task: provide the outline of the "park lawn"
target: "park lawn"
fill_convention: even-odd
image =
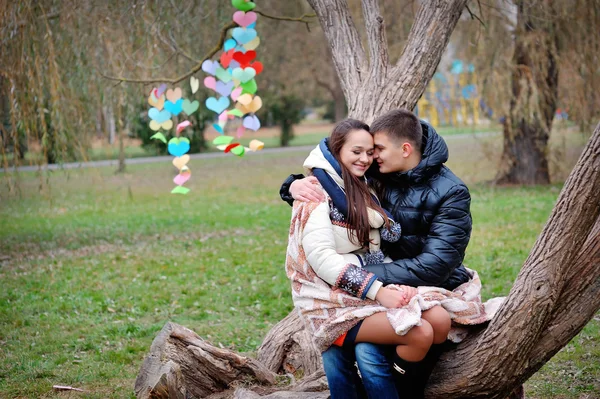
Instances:
[[[253,354],[270,327],[292,310],[289,284],[284,269],[290,208],[278,199],[279,185],[288,173],[298,173],[306,151],[191,160],[192,178],[187,185],[193,190],[186,196],[170,195],[174,168],[168,163],[129,165],[126,174],[116,176],[112,168],[51,171],[46,174],[21,173],[17,190],[8,196],[5,179],[0,187],[0,397],[55,397],[132,398],[134,379],[155,335],[169,319],[190,328],[214,344]],[[489,155],[500,139],[491,137],[479,140],[467,139],[448,140],[452,155],[450,165],[471,187],[474,228],[465,263],[479,272],[484,284],[484,298],[506,295],[556,201],[561,185],[528,188],[491,186],[480,183],[493,177],[496,158]],[[600,396],[597,378],[600,372],[600,320],[594,320],[526,384],[528,398],[575,398]],[[86,394],[55,394],[51,387],[55,384],[85,388]],[[557,173],[573,165],[570,157]]]

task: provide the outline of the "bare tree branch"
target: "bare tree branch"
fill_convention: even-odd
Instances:
[[[298,17],[275,16],[267,14],[261,11],[256,10],[255,12],[263,17],[275,20],[298,22],[309,23],[314,21],[306,18],[315,18],[316,14],[315,13],[309,14],[303,14],[302,16]]]
[[[379,4],[379,0],[363,0],[362,5],[366,28],[370,59],[371,77],[377,82],[383,85],[383,83],[386,79],[388,64],[388,53],[385,27],[383,18],[380,14]]]
[[[475,19],[479,21],[484,28],[486,26],[484,22],[480,19],[480,17],[473,13],[470,9],[468,5],[466,5],[466,9],[469,13],[472,19]]]
[[[188,78],[200,70],[204,61],[212,58],[216,53],[222,49],[226,36],[228,30],[237,26],[237,24],[232,21],[222,27],[220,37],[216,45],[189,71],[175,78],[166,78],[162,77],[147,79],[135,79],[120,77],[108,76],[99,71],[98,73],[106,79],[122,82],[137,83],[147,84],[159,82],[174,84],[176,84]]]

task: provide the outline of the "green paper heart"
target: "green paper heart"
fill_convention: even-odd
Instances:
[[[238,145],[230,150],[231,152],[232,153],[238,156],[240,156],[244,155],[245,150],[244,146],[240,145]]]
[[[184,99],[182,106],[183,110],[188,116],[198,110],[199,106],[199,102],[196,100],[192,102],[188,99]]]
[[[181,186],[177,186],[170,192],[173,194],[187,194],[190,190],[191,189]]]
[[[232,78],[231,74],[226,70],[220,67],[219,66],[216,70],[215,75],[218,79],[225,83],[229,82]]]
[[[233,141],[233,137],[231,136],[218,136],[213,140],[213,144],[217,146],[220,145],[227,145],[231,143]]]
[[[253,79],[245,83],[241,83],[240,85],[242,88],[242,94],[247,93],[251,94],[255,94],[257,90],[257,85],[255,79]]]
[[[237,109],[235,109],[228,111],[228,115],[233,115],[239,117],[241,117],[245,114],[242,111],[236,108]]]
[[[166,144],[167,144],[167,142],[166,138],[162,132],[157,132],[159,133],[156,133],[149,138],[153,139],[157,139],[161,141]]]
[[[247,2],[244,0],[232,0],[232,5],[239,10],[246,12],[251,10],[255,8],[256,4],[252,2]]]

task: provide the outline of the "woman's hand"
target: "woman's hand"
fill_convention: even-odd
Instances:
[[[407,304],[416,294],[417,296],[417,288],[409,286],[403,285],[400,286],[400,287],[403,293],[404,292],[406,294]]]
[[[401,291],[384,287],[381,287],[377,293],[375,299],[383,306],[389,308],[397,308],[402,307],[408,304],[411,296],[409,298],[406,291]]]
[[[289,191],[291,195],[295,200],[299,200],[305,202],[316,202],[320,203],[324,200],[324,196],[320,186],[317,178],[313,176],[310,176],[305,178],[294,181],[290,186]]]

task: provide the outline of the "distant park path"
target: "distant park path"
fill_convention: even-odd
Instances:
[[[41,170],[50,170],[104,167],[109,166],[118,166],[118,159],[112,159],[110,160],[104,160],[84,162],[76,162],[60,164],[21,166],[8,168],[8,172],[26,172]],[[250,151],[246,152],[247,155],[253,155],[263,153],[307,152],[313,149],[315,145],[311,145],[284,147],[267,148],[255,153]],[[170,161],[173,157],[169,155],[164,156],[158,156],[131,158],[127,158],[125,162],[128,165]],[[444,140],[451,140],[469,138],[474,136],[481,137],[499,135],[499,132],[475,132],[471,133],[457,134],[444,136]],[[190,154],[190,159],[207,159],[223,157],[230,157],[233,155],[220,152],[204,153]],[[4,173],[5,169],[1,168],[0,173]]]

